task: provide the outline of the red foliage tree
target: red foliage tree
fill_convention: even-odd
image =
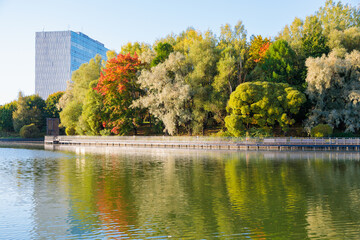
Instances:
[[[136,53],[133,57],[129,54],[125,55],[120,54],[116,57],[108,60],[104,68],[97,85],[94,89],[98,92],[103,95],[104,110],[103,123],[104,128],[110,129],[112,133],[123,135],[128,133],[132,130],[134,130],[136,135],[136,128],[138,127],[139,117],[135,109],[130,108],[132,101],[138,97],[140,89],[136,83],[137,76],[136,75],[142,65]]]
[[[269,48],[271,43],[269,42],[264,42],[266,43],[262,43],[264,44],[259,48],[258,57],[259,58],[253,60],[257,63],[261,62],[264,58],[266,53]]]

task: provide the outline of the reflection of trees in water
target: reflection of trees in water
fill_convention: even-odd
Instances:
[[[78,160],[68,159],[60,164],[62,171],[59,177],[68,190],[71,204],[71,215],[75,219],[72,224],[81,223],[83,228],[101,229],[110,235],[121,231],[124,235],[141,234],[135,236],[166,236],[200,238],[214,233],[220,235],[245,234],[258,238],[282,235],[301,239],[327,232],[329,237],[344,233],[351,237],[357,226],[349,227],[346,223],[359,223],[360,216],[359,153],[348,154],[337,152],[219,152],[213,151],[205,152],[184,150],[178,151],[129,151],[117,152],[109,149],[105,154],[88,154],[86,149],[78,151]]]
[[[299,238],[305,238],[310,234],[314,235],[319,225],[314,227],[313,223],[327,223],[328,227],[334,225],[333,230],[329,232],[329,236],[343,233],[346,222],[351,222],[355,219],[360,220],[358,205],[354,208],[350,205],[352,189],[359,189],[359,161],[339,160],[339,154],[319,154],[315,160],[310,158],[305,163],[303,159],[289,158],[282,155],[278,158],[274,155],[270,159],[258,154],[249,154],[245,157],[248,161],[240,161],[234,159],[227,161],[225,170],[228,192],[234,209],[239,215],[245,224],[251,229],[260,229],[270,236],[276,233]],[[353,214],[344,213],[344,209]],[[332,223],[345,223],[336,225]]]

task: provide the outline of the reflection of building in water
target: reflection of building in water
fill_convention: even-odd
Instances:
[[[45,235],[48,238],[56,238],[60,236],[67,236],[70,226],[68,220],[68,200],[60,181],[59,180],[60,177],[55,169],[57,166],[49,160],[50,163],[44,162],[39,163],[39,166],[36,166],[36,175],[34,175],[34,181],[33,204],[34,233],[35,239],[42,239]],[[40,170],[42,169],[47,169],[44,171]]]

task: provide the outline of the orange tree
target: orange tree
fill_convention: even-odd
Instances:
[[[253,36],[251,39],[249,49],[249,57],[247,60],[246,67],[250,70],[254,69],[255,67],[258,63],[262,63],[264,60],[265,55],[271,44],[271,42],[269,38],[264,38],[260,35],[256,36]]]
[[[138,58],[136,52],[133,57],[129,54],[124,55],[120,54],[116,57],[108,60],[104,68],[97,85],[94,89],[103,96],[103,102],[104,104],[102,120],[103,118],[103,127],[109,130],[114,134],[121,135],[128,134],[132,129],[136,135],[136,130],[141,120],[140,116],[139,109],[134,109],[129,107],[134,99],[138,98],[140,94],[140,90],[138,85],[136,82],[138,72],[142,66],[141,62]]]

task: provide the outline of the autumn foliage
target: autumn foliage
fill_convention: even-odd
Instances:
[[[129,107],[134,99],[139,96],[139,88],[136,83],[137,73],[142,65],[135,52],[134,57],[129,54],[124,55],[120,54],[116,57],[108,60],[101,74],[98,84],[94,89],[103,96],[104,110],[103,123],[103,127],[110,130],[113,133],[122,135],[127,133],[132,130],[136,130],[137,122],[136,116],[134,113],[135,110],[130,108]]]
[[[247,64],[247,68],[249,69],[253,69],[258,63],[262,63],[264,59],[265,55],[271,44],[270,39],[268,38],[264,38],[260,35],[253,37],[250,42],[249,51],[249,58]]]
[[[260,48],[259,47],[258,58],[254,59],[254,62],[258,63],[262,61],[263,60],[266,53],[269,48],[271,43],[269,42],[264,42]]]

